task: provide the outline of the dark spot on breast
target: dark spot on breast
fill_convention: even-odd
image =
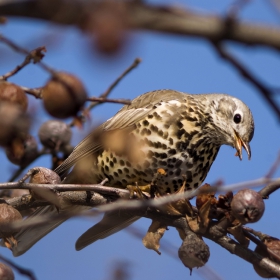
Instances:
[[[196,171],[198,171],[202,169],[203,167],[203,163],[201,163],[196,167]]]
[[[121,169],[119,169],[117,170],[119,174],[122,174],[123,173]]]
[[[106,164],[105,169],[106,170],[104,171],[109,172],[109,168]]]
[[[102,167],[103,165],[104,167],[104,163],[105,164],[103,160],[101,162]]]
[[[186,161],[186,166],[189,170],[190,169],[193,167],[193,163],[187,162]]]
[[[159,161],[159,165],[166,166],[167,164],[167,162],[165,161]]]
[[[115,177],[119,177],[119,174],[116,172],[113,173]]]
[[[167,154],[165,153],[161,153],[160,156],[161,159],[163,159],[167,158]]]
[[[114,164],[115,163],[117,163],[117,160],[115,156],[113,159]]]
[[[148,126],[149,124],[150,123],[146,120],[145,120],[142,122],[144,126]]]
[[[174,168],[174,166],[175,165],[171,164],[166,165],[170,168]]]
[[[177,150],[182,151],[186,150],[188,146],[188,143],[186,142],[177,142],[176,145]]]
[[[120,160],[120,165],[123,166],[125,165],[125,162],[122,160]]]
[[[169,135],[168,132],[164,132],[163,136],[161,136],[165,139],[167,139]]]
[[[193,181],[192,177],[192,173],[189,171],[187,171],[186,174],[186,182],[191,183]]]
[[[173,184],[174,192],[178,191],[178,185],[176,183],[174,186]]]
[[[199,184],[197,182],[196,184],[195,182],[194,187],[197,188]]]
[[[145,159],[144,166],[146,168],[150,167],[150,162],[146,160]]]
[[[150,149],[147,154],[148,159],[149,158],[151,158],[155,155],[154,154]]]
[[[124,169],[123,169],[125,173],[129,173],[129,169],[125,167]]]
[[[157,168],[158,166],[157,162],[153,162],[152,165],[152,167]]]
[[[177,120],[177,125],[180,130],[183,126],[183,125],[180,120],[178,122]]]
[[[127,180],[123,179],[122,178],[122,183],[126,185],[127,184]]]
[[[185,131],[184,129],[181,129],[177,131],[177,138],[180,139],[181,139],[182,135],[186,132]]]
[[[181,165],[183,161],[182,160],[178,160],[175,164],[176,169],[177,168],[181,166],[179,165]]]
[[[150,129],[154,132],[158,132],[158,127],[152,124],[151,123]]]
[[[192,117],[188,115],[187,116],[186,114],[185,119],[191,122],[194,122],[198,120],[196,117]]]
[[[138,175],[140,175],[140,173],[137,169],[133,169],[134,173]]]
[[[169,171],[169,175],[171,176],[175,173],[173,171]]]
[[[154,117],[158,120],[161,120],[161,116],[156,112],[153,113]]]
[[[173,139],[171,138],[169,138],[169,144],[172,145],[173,145]]]
[[[109,160],[109,157],[106,157],[106,161],[108,164]]]
[[[162,137],[163,136],[163,132],[164,131],[160,130],[158,131],[158,135]]]
[[[126,166],[131,167],[131,166],[130,162],[126,161]]]
[[[110,167],[114,167],[114,165],[113,161],[110,161]]]
[[[182,179],[178,179],[178,184],[182,185],[183,184],[183,180]]]
[[[175,175],[178,176],[181,174],[181,169],[179,167],[177,170],[176,168]]]
[[[175,155],[176,154],[176,150],[174,149],[170,149],[168,152],[168,154]]]
[[[166,187],[166,193],[171,193],[171,190],[169,186],[167,189]]]
[[[153,117],[152,113],[151,115],[150,113],[148,116],[149,119],[152,119]]]

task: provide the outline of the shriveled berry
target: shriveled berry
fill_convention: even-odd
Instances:
[[[249,189],[245,189],[240,191],[236,194],[234,196],[231,203],[231,207],[232,215],[237,219],[243,224],[252,223],[254,223],[260,220],[263,214],[265,209],[265,205],[263,201],[262,196],[257,192],[253,190]]]
[[[58,174],[52,170],[47,168],[41,167],[37,167],[31,170],[33,170],[34,171],[30,178],[30,183],[39,184],[60,184],[61,180]],[[46,196],[48,196],[50,190],[31,189],[30,192],[34,199],[39,200],[46,200]]]
[[[268,248],[266,249],[258,245],[255,249],[255,252],[265,258],[268,258],[277,263],[279,263],[280,249],[280,240],[276,238],[272,237],[270,237],[263,240],[264,245]],[[272,278],[276,276],[272,273],[263,268],[257,264],[253,264],[254,269],[259,276],[265,278]],[[273,254],[269,253],[272,252]],[[274,254],[275,256],[272,255]]]
[[[14,274],[10,266],[7,265],[3,263],[0,263],[0,279],[3,280],[14,280],[15,278]]]
[[[37,156],[38,155],[37,142],[35,138],[30,135],[28,135],[24,140],[16,141],[17,142],[14,141],[11,146],[6,147],[5,151],[8,158],[11,162],[17,165],[22,166],[26,166],[32,162]]]
[[[14,235],[17,232],[8,225],[11,223],[22,219],[20,212],[10,205],[6,204],[7,203],[4,203],[0,204],[0,223],[1,231],[0,231],[2,236],[6,237]]]
[[[61,121],[54,120],[50,120],[42,124],[39,130],[39,137],[41,142],[45,147],[56,150],[60,150],[60,148],[65,146],[65,145],[69,144],[70,141],[72,136],[72,132],[68,125],[65,123]]]
[[[6,146],[10,144],[13,140],[18,139],[23,139],[27,134],[29,129],[30,123],[29,117],[24,113],[22,111],[18,106],[9,102],[4,102],[0,104],[0,145],[2,146]]]
[[[178,252],[179,257],[185,266],[189,268],[192,273],[192,269],[196,267],[200,267],[204,266],[207,262],[210,256],[210,251],[208,245],[204,242],[202,238],[198,236],[194,233],[190,232],[185,238]]]
[[[32,170],[36,171],[31,175],[30,179],[30,183],[41,184],[60,184],[61,182],[61,180],[58,174],[52,170],[44,167],[37,167],[33,169]]]
[[[0,81],[0,102],[10,102],[19,106],[20,109],[25,112],[27,110],[28,104],[28,99],[25,93],[18,85],[4,81]]]
[[[85,103],[87,96],[85,89],[81,81],[75,76],[71,74],[63,72],[58,72],[49,80],[42,90],[43,103],[45,108],[48,113],[54,117],[59,118],[65,118],[75,116]]]

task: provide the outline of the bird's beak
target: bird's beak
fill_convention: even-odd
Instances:
[[[238,156],[241,161],[242,159],[242,146],[245,149],[248,155],[248,159],[250,160],[251,156],[251,151],[249,143],[244,141],[243,140],[238,133],[234,130],[235,134],[235,148],[237,152],[236,152],[235,156]]]

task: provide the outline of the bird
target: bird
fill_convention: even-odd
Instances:
[[[228,145],[236,149],[236,155],[242,161],[242,148],[246,150],[249,160],[251,156],[250,142],[254,134],[254,121],[250,109],[240,100],[232,96],[220,93],[202,94],[190,94],[172,90],[156,90],[141,95],[136,98],[119,110],[116,115],[106,121],[98,127],[76,146],[70,155],[55,171],[61,176],[65,176],[63,183],[83,183],[92,184],[107,179],[106,185],[118,188],[125,188],[129,185],[145,186],[151,183],[158,169],[163,169],[166,175],[162,177],[157,187],[159,192],[163,195],[175,193],[185,183],[185,190],[193,190],[199,187],[206,177],[222,145]],[[36,210],[32,217],[44,214],[50,215],[49,222],[39,227],[33,226],[22,229],[15,237],[18,241],[18,245],[13,248],[14,257],[23,254],[39,240],[66,220],[65,215],[60,219],[56,217],[60,214],[54,206],[45,206]],[[99,239],[105,238],[128,226],[140,218],[127,214],[122,216],[117,211],[105,213],[103,219],[85,232],[76,242],[76,249],[80,250]],[[52,221],[53,214],[56,218]],[[71,172],[67,173],[72,168]]]

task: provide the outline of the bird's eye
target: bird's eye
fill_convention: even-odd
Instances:
[[[240,123],[241,121],[241,115],[237,113],[237,114],[234,115],[234,119],[233,119],[236,124]]]

